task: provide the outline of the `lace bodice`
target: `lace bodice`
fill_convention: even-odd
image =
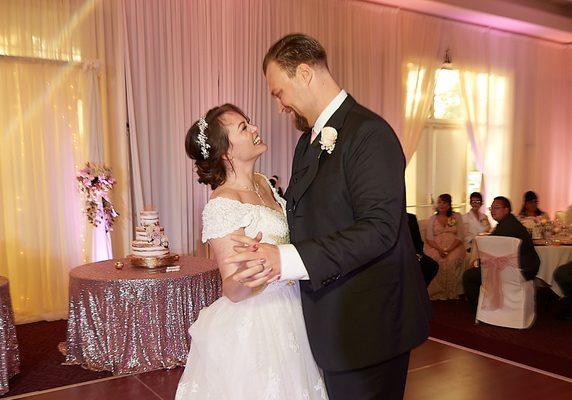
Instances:
[[[286,202],[278,195],[274,189],[270,186],[276,200],[281,206],[282,212],[276,210],[266,206],[243,203],[239,201],[222,197],[218,197],[211,200],[207,203],[203,211],[203,224],[202,239],[203,243],[211,239],[223,237],[243,227],[247,236],[254,237],[261,231],[263,235],[262,242],[279,245],[289,243],[289,233],[285,210]]]

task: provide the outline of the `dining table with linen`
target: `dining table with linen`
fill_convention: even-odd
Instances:
[[[542,239],[538,240],[534,240],[535,249],[540,259],[540,265],[539,270],[536,276],[546,282],[558,296],[563,297],[563,293],[562,290],[554,279],[554,271],[560,266],[572,261],[572,238],[564,238],[560,239],[546,240]]]
[[[14,321],[14,314],[10,297],[9,282],[7,278],[0,276],[0,396],[9,391],[9,379],[19,373],[20,365],[20,359],[19,348]]]

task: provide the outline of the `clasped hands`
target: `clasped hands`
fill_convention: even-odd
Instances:
[[[233,279],[244,286],[251,288],[258,288],[268,284],[279,279],[281,271],[280,254],[277,246],[261,242],[263,234],[259,232],[255,238],[251,238],[247,236],[231,235],[231,239],[238,244],[232,248],[237,253],[223,260],[225,264],[237,264],[241,266],[233,276]]]

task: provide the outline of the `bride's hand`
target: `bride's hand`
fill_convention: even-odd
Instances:
[[[277,246],[259,242],[262,236],[260,234],[254,239],[244,236],[232,235],[230,238],[241,245],[235,247],[236,254],[224,260],[225,263],[237,263],[246,268],[233,276],[234,280],[240,282],[245,286],[253,288],[269,283],[278,279],[281,271],[280,258],[280,254]]]

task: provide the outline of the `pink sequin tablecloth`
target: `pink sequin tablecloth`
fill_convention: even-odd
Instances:
[[[9,391],[8,380],[19,372],[20,360],[19,351],[14,322],[14,318],[9,289],[8,279],[4,277],[0,277],[0,395]]]
[[[67,340],[62,350],[66,356],[65,364],[79,364],[88,369],[98,371],[107,370],[116,375],[172,368],[185,364],[190,345],[189,327],[197,318],[200,310],[221,296],[221,277],[213,261],[205,258],[182,256],[177,264],[182,268],[177,272],[158,272],[130,266],[127,260],[119,260],[125,264],[122,270],[115,269],[115,260],[111,260],[79,266],[70,271],[69,292],[69,316],[67,328]]]

